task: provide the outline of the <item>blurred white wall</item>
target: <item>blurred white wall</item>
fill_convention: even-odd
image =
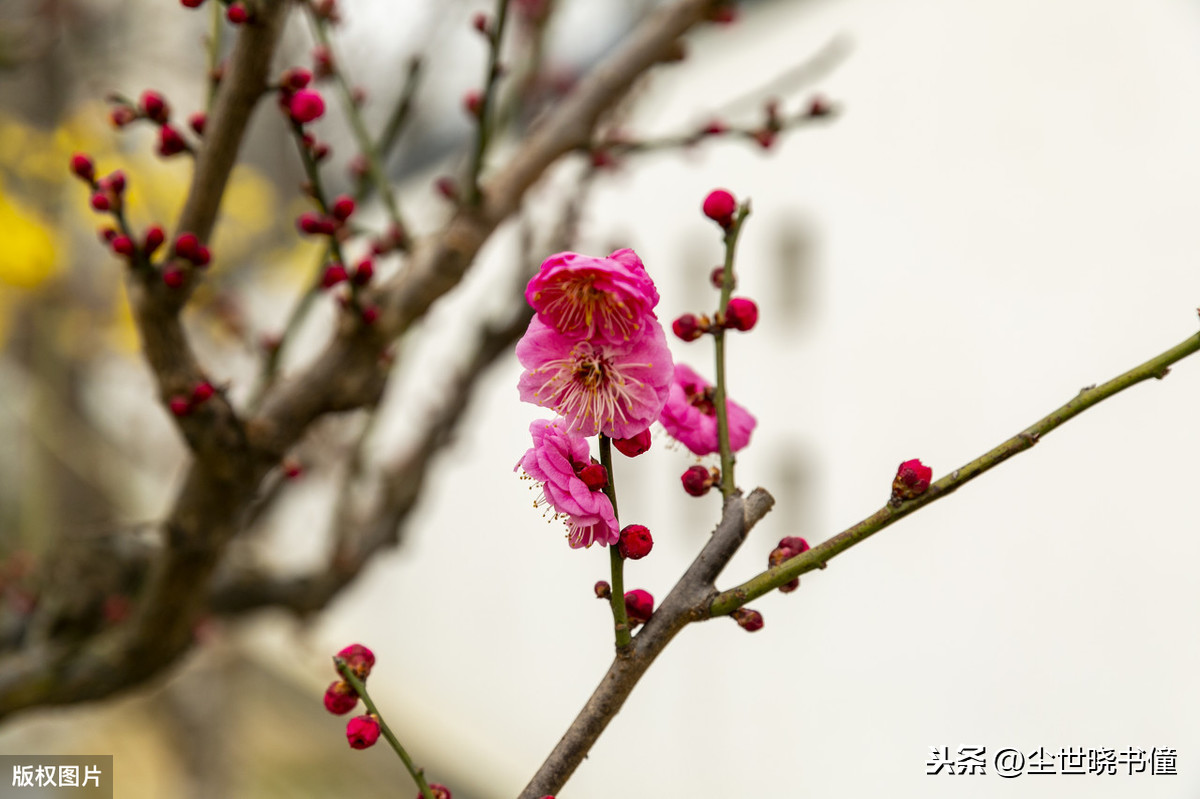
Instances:
[[[732,393],[760,418],[755,441],[739,460],[739,484],[775,488],[778,505],[726,572],[725,586],[757,572],[779,536],[800,533],[815,544],[865,516],[885,501],[897,463],[918,456],[942,475],[975,457],[1074,396],[1195,333],[1200,292],[1195,215],[1200,193],[1200,12],[1194,2],[876,0],[778,4],[694,36],[687,60],[650,85],[637,126],[664,132],[704,120],[703,110],[788,68],[838,34],[851,37],[854,52],[821,89],[846,109],[835,124],[786,136],[770,154],[744,143],[707,145],[694,157],[658,157],[605,182],[584,227],[595,251],[617,239],[636,248],[660,284],[664,320],[690,309],[719,253],[718,237],[698,209],[707,190],[721,185],[755,201],[740,253],[742,292],[763,305],[760,328],[732,343]],[[1200,642],[1194,572],[1200,557],[1196,503],[1200,363],[1185,360],[1166,380],[1137,387],[1068,424],[1027,453],[805,578],[800,592],[758,600],[767,627],[750,636],[725,619],[687,629],[656,664],[561,796],[833,797],[1192,797],[1200,795]],[[514,361],[491,378],[459,443],[444,457],[403,550],[379,563],[324,619],[308,644],[315,664],[352,639],[370,644],[380,656],[372,687],[419,760],[452,764],[498,796],[516,794],[560,736],[608,666],[612,648],[607,607],[590,596],[593,581],[608,576],[605,550],[574,551],[530,506],[533,496],[511,471],[541,410],[518,402]],[[677,482],[690,457],[659,439],[648,456],[617,465],[623,520],[648,523],[658,542],[652,556],[627,568],[627,584],[664,596],[716,520],[719,500],[686,498]],[[1176,749],[1180,776],[924,776],[930,746]],[[807,235],[815,258],[801,322],[779,305],[778,242],[789,228]],[[711,375],[707,347],[672,342],[676,356]],[[807,481],[799,490],[777,490],[782,470]]]

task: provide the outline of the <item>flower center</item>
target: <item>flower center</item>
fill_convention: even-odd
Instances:
[[[545,398],[549,406],[559,409],[563,416],[571,420],[573,430],[594,430],[601,426],[611,424],[619,417],[624,421],[636,404],[635,391],[643,386],[642,381],[627,375],[626,370],[632,367],[647,367],[651,364],[616,363],[604,353],[603,349],[587,341],[578,342],[567,357],[548,361],[535,371],[548,375],[534,395]]]
[[[624,301],[614,294],[595,287],[596,274],[580,274],[565,278],[544,290],[547,297],[544,307],[545,313],[558,320],[559,329],[571,331],[583,329],[589,338],[598,327],[627,341],[639,328],[633,310],[627,307]]]
[[[683,388],[687,402],[707,416],[716,416],[715,401],[715,387],[703,387],[693,383],[684,383]]]

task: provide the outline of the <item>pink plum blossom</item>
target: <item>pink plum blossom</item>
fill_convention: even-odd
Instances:
[[[713,387],[687,366],[675,363],[674,376],[668,398],[659,418],[666,431],[695,454],[702,455],[719,451],[716,409],[713,396]],[[727,398],[726,402],[731,450],[738,451],[746,446],[756,425],[756,419],[741,406]]]
[[[646,317],[654,318],[653,309],[660,298],[640,259],[631,249],[621,249],[606,257],[593,257],[571,252],[556,253],[547,258],[527,286],[525,296],[543,323],[570,337],[618,342],[638,337]]]
[[[568,433],[563,419],[548,420],[534,420],[529,429],[534,443],[517,464],[531,479],[542,483],[543,500],[568,524],[568,543],[574,548],[587,547],[595,543],[605,546],[619,542],[619,531],[611,501],[603,491],[590,489],[580,474],[591,465],[589,446],[585,439]]]
[[[658,417],[667,399],[672,373],[672,360],[662,328],[652,314],[642,318],[640,334],[627,341],[611,342],[566,336],[535,316],[516,348],[518,359],[525,368],[518,385],[521,399],[554,410],[564,418],[567,431],[574,435],[586,437],[602,433],[613,438],[627,438],[641,433]]]

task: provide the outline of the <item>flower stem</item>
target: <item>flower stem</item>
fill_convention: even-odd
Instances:
[[[223,18],[224,6],[218,3],[211,3],[211,25],[207,45],[208,67],[208,75],[205,108],[206,113],[210,114],[219,84],[217,77],[220,60],[224,27],[224,22]]]
[[[726,499],[736,491],[734,476],[734,467],[736,460],[731,448],[726,400],[725,347],[725,329],[719,327],[714,334],[716,367],[716,379],[714,401],[717,418],[719,446],[721,465],[721,492]],[[735,281],[734,270],[734,258],[737,240],[744,220],[750,213],[749,201],[740,206],[735,220],[725,233],[725,253],[718,319],[724,319]]]
[[[619,652],[625,649],[631,644],[631,636],[624,598],[623,579],[623,559],[616,544],[609,546],[611,576],[610,581],[611,596],[610,601],[614,621],[615,643]],[[619,519],[614,476],[612,465],[611,440],[608,436],[600,434],[600,458],[607,475],[608,481],[604,490],[612,504],[615,518]]]
[[[362,700],[368,711],[372,715],[378,720],[382,734],[400,758],[421,792],[423,799],[435,799],[435,798],[424,777],[422,769],[418,768],[387,724],[366,690],[364,682],[358,678],[343,659],[335,657],[334,664],[336,669]]]
[[[333,75],[338,88],[344,110],[349,121],[359,149],[367,164],[368,176],[383,200],[391,223],[397,229],[405,229],[392,188],[388,183],[384,174],[381,156],[381,148],[373,142],[367,129],[358,105],[354,99],[353,92],[340,65],[340,61],[335,57]],[[306,4],[310,23],[314,36],[320,44],[332,52],[332,46],[327,29],[327,23],[317,17],[312,5]]]
[[[472,205],[478,204],[481,198],[479,179],[488,144],[493,132],[494,115],[491,113],[496,101],[496,86],[500,73],[499,57],[507,16],[508,0],[497,0],[494,24],[489,35],[489,51],[484,90],[479,110],[478,129],[469,172],[467,202]]]

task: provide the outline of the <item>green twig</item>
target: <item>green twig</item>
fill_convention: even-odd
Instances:
[[[611,579],[611,590],[610,603],[614,620],[615,642],[618,652],[626,649],[632,640],[624,598],[623,579],[623,559],[616,544],[611,544],[609,548]],[[612,465],[611,440],[607,435],[600,434],[600,459],[607,476],[607,483],[604,489],[612,504],[615,518],[619,519],[614,477]]]
[[[402,761],[425,799],[435,799],[433,792],[429,787],[424,777],[422,769],[418,768],[387,724],[366,690],[364,682],[358,678],[342,658],[334,657],[334,665],[343,678],[355,691],[362,700],[369,713],[377,719],[382,734]]]
[[[489,31],[489,53],[483,93],[479,110],[477,133],[468,179],[467,202],[473,205],[478,204],[481,198],[479,180],[488,144],[492,134],[494,120],[491,112],[496,100],[496,87],[500,73],[499,57],[507,16],[508,0],[497,0],[495,20]]]
[[[715,597],[709,608],[709,616],[723,616],[805,573],[824,566],[829,560],[902,518],[949,494],[1013,456],[1031,448],[1045,435],[1096,404],[1134,385],[1151,378],[1162,379],[1174,363],[1200,350],[1200,334],[1196,334],[1161,354],[1101,385],[1084,388],[1075,398],[987,453],[934,482],[924,494],[895,506],[888,504],[870,516],[819,545],[760,574],[748,581]]]
[[[332,60],[334,65],[333,73],[346,115],[349,120],[360,151],[366,161],[369,178],[383,199],[391,224],[400,230],[405,230],[395,197],[383,171],[380,150],[372,140],[367,130],[358,105],[354,99],[353,91],[340,66],[340,60],[334,56]],[[312,5],[306,4],[309,20],[314,36],[320,44],[332,53],[332,46],[327,29],[327,22],[317,17]]]
[[[714,403],[717,417],[718,436],[721,465],[721,491],[726,500],[736,489],[734,474],[735,457],[730,444],[728,416],[726,399],[727,393],[725,366],[725,331],[721,324],[724,319],[735,282],[734,265],[736,245],[743,222],[750,212],[749,201],[742,203],[732,224],[725,233],[725,254],[722,283],[716,329],[714,333],[716,366]]]

